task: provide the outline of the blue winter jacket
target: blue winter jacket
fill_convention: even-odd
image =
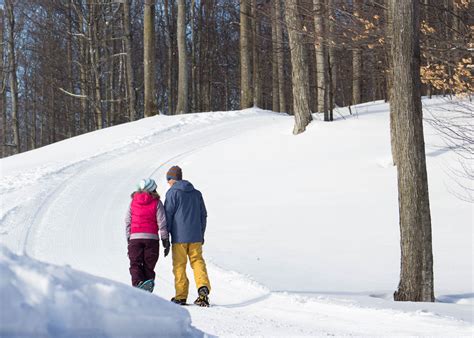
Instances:
[[[166,192],[165,208],[168,230],[171,235],[172,243],[186,243],[203,242],[206,228],[207,213],[201,192],[195,189],[191,183],[185,180],[179,180]]]

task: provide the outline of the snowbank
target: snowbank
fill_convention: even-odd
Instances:
[[[154,336],[201,337],[202,333],[191,326],[191,319],[187,311],[160,298],[116,282],[96,277],[65,267],[46,264],[25,256],[17,256],[1,245],[0,250],[0,292],[1,300],[0,323],[0,337],[76,337],[80,336],[95,337],[149,337]]]

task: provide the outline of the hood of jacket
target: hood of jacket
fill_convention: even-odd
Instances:
[[[195,189],[193,185],[188,181],[184,180],[179,180],[181,181],[177,181],[170,189],[171,190],[179,190],[185,192],[190,192],[195,191]]]
[[[150,193],[146,192],[138,192],[134,194],[133,199],[137,204],[142,205],[148,205],[152,203],[155,199]]]

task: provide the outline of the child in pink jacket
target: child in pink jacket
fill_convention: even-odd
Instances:
[[[126,227],[126,234],[128,245],[128,255],[130,262],[130,272],[133,286],[152,292],[154,288],[155,273],[154,269],[158,260],[159,254],[159,241],[161,236],[162,243],[164,248],[164,257],[168,255],[170,249],[169,236],[166,221],[165,211],[159,195],[156,191],[157,185],[153,179],[144,179],[139,182],[138,190],[131,195],[132,200],[125,219]]]

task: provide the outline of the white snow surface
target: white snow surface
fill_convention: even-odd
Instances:
[[[460,186],[472,187],[472,182],[452,174],[460,168],[459,154],[446,144],[438,132],[425,123],[425,134],[432,220],[436,303],[393,303],[391,295],[397,287],[400,261],[396,169],[391,162],[388,105],[380,101],[352,106],[352,116],[346,108],[339,108],[332,123],[322,122],[317,114],[305,133],[295,136],[291,134],[294,117],[256,109],[171,116],[158,116],[94,132],[1,160],[1,181],[0,237],[2,248],[0,258],[1,275],[0,336],[21,336],[26,327],[43,336],[89,336],[126,337],[143,321],[143,334],[151,332],[161,336],[187,335],[248,336],[402,335],[469,336],[474,335],[473,314],[473,205],[458,198]],[[152,177],[157,181],[159,193],[164,196],[167,189],[164,173],[175,163],[183,168],[184,176],[203,192],[209,215],[204,252],[212,285],[211,308],[179,307],[167,302],[175,294],[170,257],[159,258],[155,293],[150,295],[125,285],[130,283],[123,219],[133,191],[141,178]],[[441,114],[458,109],[458,101],[437,98],[424,100],[425,113]],[[191,291],[188,303],[196,297],[190,270]],[[81,320],[72,320],[68,311],[80,314]]]
[[[25,337],[148,337],[153,336],[202,337],[203,333],[192,327],[190,315],[185,309],[178,307],[159,297],[151,297],[144,291],[128,287],[124,284],[76,271],[67,266],[56,266],[40,262],[26,256],[16,256],[3,246],[0,249],[0,270],[1,274],[0,287],[2,299],[0,337],[18,336]]]

